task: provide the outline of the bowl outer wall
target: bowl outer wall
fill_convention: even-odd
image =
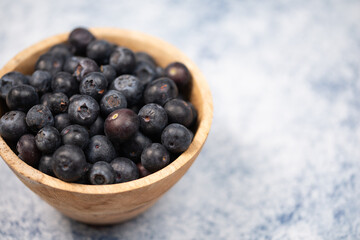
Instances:
[[[92,224],[106,224],[120,222],[131,218],[141,213],[154,204],[156,200],[168,190],[185,174],[200,152],[208,135],[212,121],[213,109],[212,97],[208,84],[200,71],[195,64],[175,47],[157,38],[135,31],[111,28],[90,28],[91,32],[99,39],[105,39],[109,41],[129,48],[135,51],[145,51],[152,55],[160,66],[164,67],[171,62],[176,61],[183,62],[189,69],[193,78],[193,85],[190,99],[198,111],[198,128],[190,147],[172,163],[163,169],[143,178],[129,182],[102,186],[97,186],[67,183],[47,175],[21,161],[0,136],[0,154],[5,162],[23,183],[44,200],[64,214],[76,220]],[[66,42],[69,33],[63,33],[46,39],[22,51],[9,61],[0,71],[0,77],[10,71],[19,71],[25,74],[31,74],[34,70],[34,65],[38,57],[55,44]],[[3,101],[0,112],[4,114],[4,106]]]

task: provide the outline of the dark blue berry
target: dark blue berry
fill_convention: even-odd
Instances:
[[[92,185],[99,185],[110,184],[114,183],[115,177],[115,173],[113,169],[110,165],[109,163],[101,161],[97,162],[93,165],[92,166],[89,173],[89,179]]]
[[[104,64],[108,64],[109,60],[109,58],[114,48],[112,44],[105,40],[93,40],[87,47],[87,56],[95,61],[100,65]]]
[[[12,71],[14,72],[9,72],[4,75],[0,80],[0,94],[3,99],[6,99],[6,97],[8,93],[12,87],[21,85],[26,84],[28,84],[29,81],[27,77],[21,73],[20,72]]]
[[[83,174],[81,178],[74,182],[80,184],[85,184],[89,185],[91,184],[89,179],[90,171],[91,167],[92,169],[93,164],[91,164],[87,162],[86,162],[85,166],[83,168]]]
[[[119,109],[109,114],[105,121],[104,127],[104,131],[106,135],[110,140],[118,142],[123,142],[127,140],[131,137],[138,131],[139,127],[139,121],[138,117],[135,112],[129,109],[125,108],[123,109]]]
[[[95,38],[93,34],[85,28],[79,27],[80,28],[76,28],[72,31],[71,32],[69,36],[68,41],[74,48],[75,50],[75,54],[80,55],[85,55],[86,53],[87,46],[93,41],[95,40]]]
[[[36,70],[32,75],[29,81],[30,85],[34,87],[36,91],[40,94],[42,94],[49,91],[51,87],[51,83],[52,77],[50,73],[51,72],[40,70]]]
[[[105,93],[100,102],[100,106],[101,112],[102,113],[104,117],[106,117],[112,112],[118,109],[125,108],[127,107],[127,101],[124,95],[120,92],[116,90],[110,90]]]
[[[57,72],[62,71],[65,59],[62,57],[58,55],[50,53],[46,53],[42,55],[41,55],[37,61],[35,65],[35,70],[42,70],[50,72],[54,76]]]
[[[94,123],[98,116],[100,111],[100,109],[99,105],[95,99],[90,96],[86,95],[81,95],[72,100],[69,105],[68,110],[69,117],[71,121],[78,124],[83,125],[89,126]]]
[[[66,127],[61,131],[61,135],[63,144],[75,145],[83,149],[86,147],[89,141],[89,134],[86,128],[82,126],[78,125],[70,125]]]
[[[125,75],[127,74],[117,77],[111,84],[109,89],[114,90],[116,90],[120,92],[126,97],[127,103],[130,107],[131,106],[136,104],[141,100],[144,87],[144,86],[137,77],[136,77],[132,75]]]
[[[131,181],[139,178],[139,172],[137,167],[135,163],[129,159],[122,157],[118,157],[113,160],[110,164],[113,169],[115,172],[115,183],[121,183]]]
[[[40,129],[36,136],[35,135],[35,140],[37,148],[44,153],[53,153],[61,144],[61,138],[60,134],[57,129],[51,126],[45,126],[44,128]]]
[[[66,44],[60,43],[62,44],[57,44],[51,47],[49,51],[48,52],[54,55],[57,55],[65,59],[72,56],[73,54],[72,55],[73,50],[71,46]]]
[[[54,119],[52,114],[49,108],[48,107],[41,104],[37,104],[39,105],[35,105],[27,112],[26,117],[26,122],[29,127],[32,131],[37,132],[42,128],[46,126],[53,126],[54,124]]]
[[[161,136],[161,141],[163,145],[167,148],[167,150],[173,153],[181,153],[188,149],[188,148],[191,143],[193,136],[192,132],[182,125],[177,123],[172,123],[167,126],[164,130]]]
[[[6,99],[6,103],[9,109],[12,110],[19,110],[25,112],[26,112],[34,105],[39,103],[39,99],[38,95],[33,87],[29,85],[20,85],[12,88],[7,95]]]
[[[101,99],[101,97],[105,94],[108,83],[106,78],[102,73],[98,72],[92,72],[88,74],[81,80],[79,88],[81,94],[90,96],[97,100]]]
[[[178,123],[185,126],[185,127],[189,127],[192,123],[194,118],[193,113],[193,111],[191,107],[186,101],[179,99],[172,99],[167,102],[164,107],[168,116],[169,122],[172,123]]]
[[[183,64],[179,62],[175,62],[171,63],[165,68],[164,73],[165,77],[167,77],[171,79],[175,82],[179,89],[183,89],[187,88],[191,81],[191,75],[187,67]]]
[[[152,144],[146,148],[144,150],[141,155],[141,162],[144,167],[145,168],[151,172],[154,172],[159,170],[163,168],[169,164],[170,162],[170,157],[169,153],[163,145],[159,143],[154,143]]]
[[[136,62],[137,64],[143,62],[145,62],[150,64],[154,67],[158,66],[157,65],[155,60],[152,56],[145,52],[136,52],[135,55]]]
[[[144,92],[144,99],[145,103],[156,103],[162,106],[169,100],[170,100],[177,97],[178,95],[178,89],[174,81],[168,78],[159,78],[149,83],[146,88]]]
[[[0,120],[0,134],[4,139],[12,141],[16,141],[23,135],[28,132],[27,127],[27,125],[25,119],[26,115],[24,112],[18,111],[9,111],[2,116]]]
[[[69,182],[74,182],[78,180],[85,174],[84,169],[86,166],[86,160],[84,152],[78,146],[72,145],[63,145],[57,149],[53,155],[53,171],[56,177],[64,181]]]
[[[129,139],[121,145],[121,151],[124,156],[134,161],[135,162],[139,162],[141,159],[141,154],[145,148],[151,144],[152,142],[148,137],[144,136],[141,132],[137,132]]]
[[[39,165],[39,170],[44,173],[50,176],[55,176],[52,167],[53,163],[52,156],[50,155],[44,155],[40,158]]]
[[[158,78],[164,77],[164,69],[162,67],[158,66],[157,68],[156,66],[156,71]]]
[[[54,127],[60,132],[66,127],[70,125],[71,125],[71,120],[70,122],[69,115],[66,113],[60,113],[62,114],[57,114],[54,118]]]
[[[69,103],[69,99],[68,98],[64,93],[60,92],[55,92],[57,93],[53,93],[48,97],[47,104],[47,105],[51,111],[54,115],[56,114],[68,112],[67,111]]]
[[[198,115],[197,111],[195,107],[191,102],[187,102],[190,106],[192,110],[193,120],[190,126],[192,127],[193,126],[196,124]]]
[[[49,107],[49,101],[52,94],[53,93],[48,92],[48,93],[43,94],[40,99],[40,104],[44,105],[48,107]]]
[[[89,136],[91,137],[97,135],[104,135],[104,121],[102,117],[100,116],[98,116],[98,117],[94,123],[89,127]]]
[[[81,59],[83,59],[82,57],[76,56],[72,56],[67,58],[66,59],[63,67],[63,71],[68,72],[72,74],[74,73]]]
[[[100,72],[100,68],[99,67],[95,61],[89,58],[82,58],[77,65],[73,74],[79,82],[88,74],[92,72]]]
[[[86,148],[85,152],[87,159],[88,162],[93,163],[100,161],[111,162],[116,156],[116,152],[114,147],[110,141],[106,136],[102,135],[96,135],[91,138],[87,147]]]
[[[61,92],[65,94],[69,97],[78,92],[79,85],[75,78],[69,73],[67,72],[58,72],[53,78],[51,82],[51,88],[52,88],[54,92]]]
[[[100,71],[103,73],[107,80],[109,85],[111,84],[116,77],[117,75],[116,71],[113,66],[109,65],[103,65],[100,67]]]
[[[118,75],[127,74],[132,73],[134,69],[136,64],[135,60],[135,56],[133,52],[129,49],[124,47],[117,47],[112,53],[110,57],[110,65],[112,65],[115,69],[116,70]]]
[[[29,134],[24,134],[18,141],[16,147],[18,153],[18,157],[21,159],[30,166],[37,167],[41,156],[41,152],[38,149],[35,142],[35,138],[33,135]]]
[[[166,126],[168,123],[168,117],[166,112],[164,108],[157,104],[153,103],[149,103],[149,104],[144,105],[140,110],[138,114],[140,122],[140,127],[141,131],[148,135],[159,135]]]
[[[69,98],[69,102],[71,102],[77,98],[79,97],[83,97],[82,96],[81,94],[75,94],[73,95]]]
[[[158,76],[156,69],[153,65],[147,62],[138,62],[136,66],[134,71],[134,75],[138,78],[143,85],[145,85],[157,78]]]
[[[151,172],[144,167],[141,163],[142,162],[140,162],[136,164],[139,172],[139,178],[141,178],[147,176],[151,174]]]

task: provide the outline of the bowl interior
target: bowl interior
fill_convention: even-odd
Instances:
[[[118,193],[128,191],[147,186],[169,176],[183,166],[189,161],[197,156],[205,141],[210,129],[213,108],[210,90],[203,76],[195,64],[177,49],[173,46],[161,40],[145,34],[134,31],[109,28],[93,28],[89,30],[99,39],[105,39],[113,43],[130,48],[134,51],[145,51],[152,55],[160,66],[164,67],[171,62],[176,61],[183,62],[189,69],[193,78],[193,84],[190,96],[190,100],[194,105],[198,112],[197,130],[194,136],[194,139],[188,150],[177,159],[165,168],[146,177],[126,183],[98,186],[67,183],[42,173],[21,161],[9,147],[0,137],[0,153],[7,165],[13,170],[16,175],[26,178],[27,180],[37,184],[42,184],[50,187],[77,193],[94,194]],[[69,33],[64,33],[46,39],[28,48],[21,52],[8,62],[0,71],[0,77],[10,71],[18,71],[24,74],[31,74],[34,70],[35,63],[39,56],[47,51],[54,44],[66,42]],[[4,101],[1,101],[1,116],[6,109]]]

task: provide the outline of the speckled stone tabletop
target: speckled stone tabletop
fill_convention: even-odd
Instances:
[[[0,67],[19,51],[49,36],[70,30],[77,26],[106,26],[138,30],[163,39],[178,47],[200,67],[211,87],[214,101],[214,119],[211,132],[203,151],[185,176],[148,211],[135,219],[122,224],[106,227],[92,227],[68,219],[41,200],[21,183],[4,163],[0,160],[0,239],[232,239],[360,239],[360,1],[335,1],[187,1],[60,1],[0,0]]]

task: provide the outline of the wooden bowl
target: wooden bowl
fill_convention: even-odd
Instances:
[[[192,61],[172,45],[154,37],[139,32],[109,28],[94,28],[89,30],[99,39],[105,39],[116,44],[128,47],[134,51],[145,51],[152,55],[160,66],[164,67],[171,62],[176,61],[183,62],[189,69],[193,78],[193,84],[190,99],[198,111],[197,129],[193,141],[187,151],[165,168],[146,177],[131,182],[100,186],[67,183],[47,175],[28,165],[18,158],[0,136],[0,155],[6,163],[21,181],[35,193],[52,206],[70,218],[89,224],[109,224],[121,222],[139,215],[150,207],[185,174],[200,152],[208,135],[212,120],[213,109],[211,92],[207,83],[200,71]],[[18,54],[5,65],[0,71],[0,76],[11,71],[19,71],[25,74],[31,74],[34,70],[35,63],[39,56],[44,53],[55,44],[66,42],[69,33],[64,33],[46,39],[26,49]],[[4,115],[4,100],[1,106],[0,115]]]

